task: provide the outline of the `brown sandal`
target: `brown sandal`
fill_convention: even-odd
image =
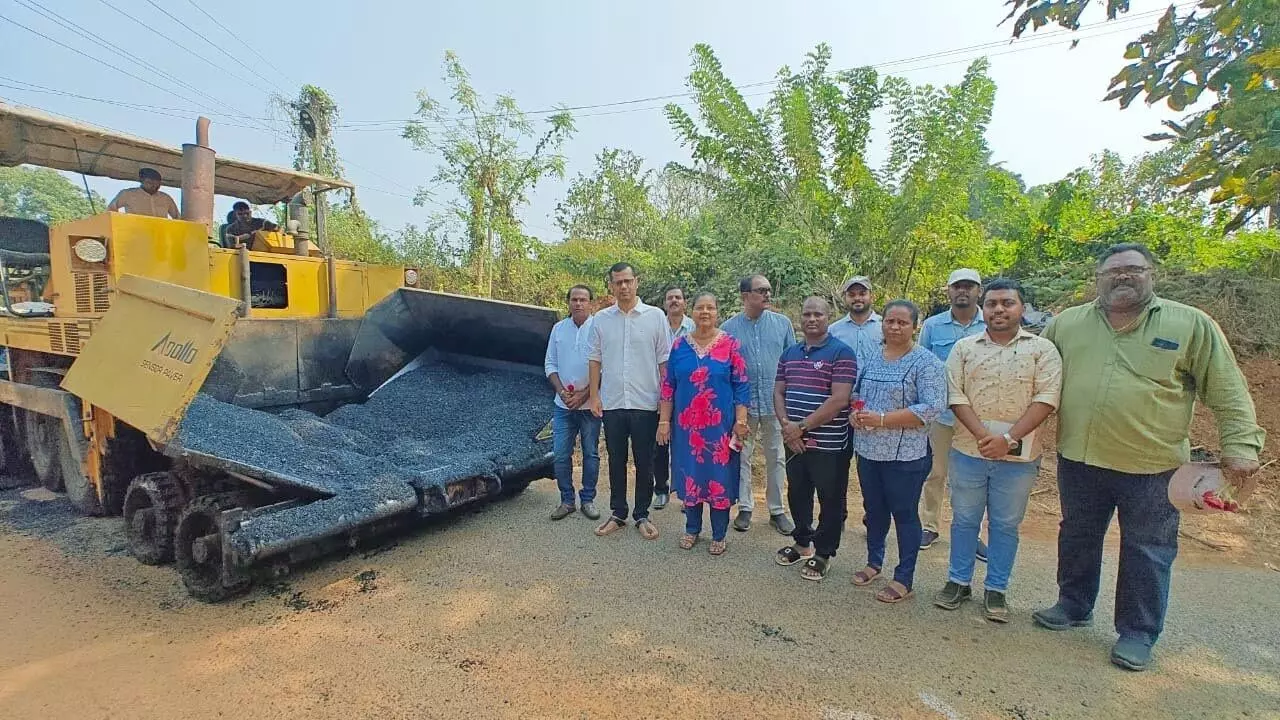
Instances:
[[[698,538],[696,535],[684,534],[679,543],[679,547],[684,550],[691,550],[696,545]]]
[[[726,542],[722,540],[723,541],[712,541],[709,548],[709,553],[713,556],[719,556],[724,554],[727,550],[727,546]]]
[[[625,527],[626,521],[611,516],[595,529],[595,534],[602,537],[613,533]]]
[[[852,578],[852,583],[857,586],[864,586],[870,584],[877,577],[881,574],[881,569],[870,566],[867,567],[855,573]]]
[[[647,517],[636,522],[636,526],[642,538],[646,540],[654,540],[658,539],[659,535],[658,529]]]
[[[897,581],[892,581],[878,592],[875,597],[879,601],[890,604],[895,604],[906,600],[914,596],[912,589],[907,588]]]

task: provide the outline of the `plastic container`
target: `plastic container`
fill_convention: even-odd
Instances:
[[[1225,485],[1220,467],[1214,463],[1193,463],[1184,464],[1176,471],[1170,480],[1168,488],[1168,496],[1170,501],[1180,512],[1194,514],[1207,514],[1224,512],[1224,509],[1211,507],[1205,503],[1204,496],[1206,492],[1218,493]]]

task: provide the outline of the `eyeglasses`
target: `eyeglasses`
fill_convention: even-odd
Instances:
[[[1135,276],[1145,275],[1152,269],[1147,266],[1121,266],[1097,272],[1096,275],[1100,278],[1114,278],[1122,275]]]
[[[752,288],[750,292],[754,293],[761,296],[769,296],[773,293],[773,289],[768,287],[762,287],[760,288]]]

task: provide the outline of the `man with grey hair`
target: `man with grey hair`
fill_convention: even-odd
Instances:
[[[779,360],[785,349],[796,343],[794,327],[788,317],[771,309],[772,287],[765,275],[755,274],[743,278],[738,284],[744,309],[722,324],[721,329],[739,341],[742,355],[746,362],[751,394],[748,422],[750,431],[741,454],[739,500],[739,511],[732,525],[736,531],[749,531],[754,507],[752,469],[754,452],[757,445],[761,446],[766,464],[766,494],[771,524],[779,534],[789,535],[795,528],[783,505],[783,490],[785,475],[785,454],[781,425],[774,413],[774,386]]]
[[[1062,516],[1058,540],[1058,603],[1033,614],[1035,623],[1052,631],[1090,625],[1099,588],[1104,542],[1113,514],[1119,514],[1120,542],[1114,621],[1119,638],[1111,650],[1111,663],[1131,671],[1147,668],[1166,615],[1173,563],[1177,553],[1180,512],[1169,501],[1168,485],[1175,470],[1190,459],[1189,430],[1197,398],[1214,412],[1220,434],[1221,470],[1240,503],[1254,491],[1265,432],[1259,427],[1247,383],[1218,324],[1203,311],[1156,296],[1153,291],[1154,257],[1144,245],[1129,243],[1112,246],[1103,253],[1096,270],[1097,301],[1068,309],[1052,320],[1042,335],[1057,346],[1064,365],[1058,425],[1058,483]]]

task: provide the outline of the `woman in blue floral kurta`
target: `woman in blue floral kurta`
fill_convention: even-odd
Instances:
[[[740,457],[737,449],[748,432],[747,415],[750,399],[746,365],[736,339],[718,329],[718,302],[712,293],[700,292],[692,300],[693,331],[675,340],[668,361],[661,397],[658,443],[671,444],[672,483],[685,508],[686,532],[679,545],[684,549],[692,549],[701,531],[705,504],[710,507],[712,530],[711,555],[723,555],[731,507],[738,499]]]

